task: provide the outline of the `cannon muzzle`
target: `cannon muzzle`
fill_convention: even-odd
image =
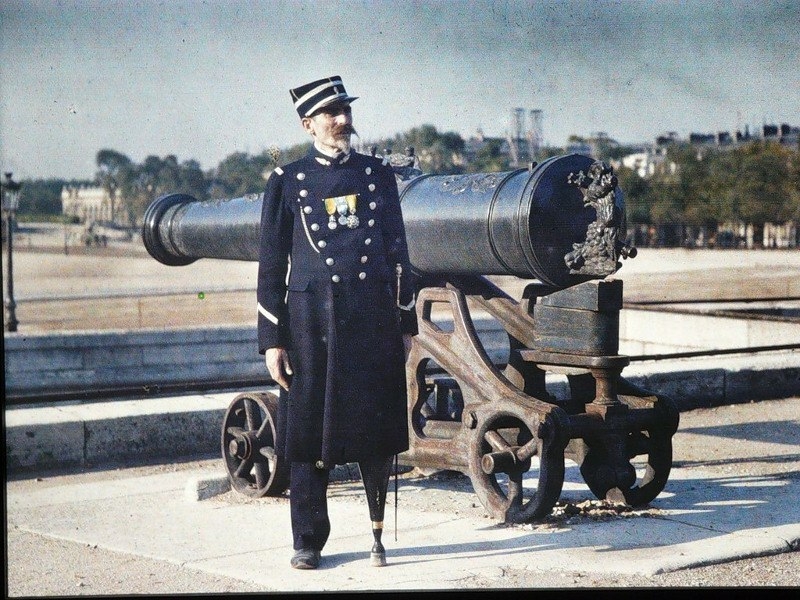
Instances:
[[[420,274],[509,275],[534,279],[561,288],[612,274],[620,267],[619,258],[635,255],[635,250],[626,246],[624,201],[611,167],[580,154],[556,156],[529,168],[505,172],[446,176],[425,174],[399,183],[401,201],[411,263]],[[144,213],[143,243],[152,256],[166,265],[186,265],[202,257],[257,261],[262,195],[255,194],[233,199],[201,202],[186,194],[171,194],[157,198]]]

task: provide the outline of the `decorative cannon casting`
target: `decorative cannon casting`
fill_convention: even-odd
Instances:
[[[619,270],[620,259],[635,256],[635,249],[625,245],[625,206],[611,167],[583,155],[558,156],[511,172],[447,176],[424,175],[405,166],[396,168],[411,261],[422,282],[417,297],[418,330],[406,365],[410,447],[399,459],[408,466],[459,471],[470,477],[478,498],[492,517],[507,522],[527,522],[548,515],[558,500],[563,486],[566,458],[576,463],[587,486],[598,498],[635,505],[647,504],[664,489],[672,465],[672,441],[680,416],[670,399],[633,386],[620,375],[629,359],[619,354],[619,312],[622,307],[622,280],[605,278]],[[201,203],[188,195],[173,194],[158,198],[146,211],[143,238],[150,255],[168,265],[186,265],[202,257],[257,261],[261,195]],[[279,495],[289,486],[288,468],[274,453],[277,396],[266,392],[238,394],[231,402],[222,424],[222,453],[233,488],[250,496]],[[488,313],[502,325],[510,339],[508,361],[501,365],[492,363],[474,327],[469,307]],[[509,275],[532,280],[517,301],[488,279],[489,275]],[[546,391],[546,372],[566,374],[571,397],[561,401]]]

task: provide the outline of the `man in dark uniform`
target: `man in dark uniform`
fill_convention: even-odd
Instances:
[[[404,361],[417,327],[412,279],[396,181],[388,161],[352,152],[349,141],[353,130],[350,104],[357,98],[348,95],[339,76],[334,75],[289,91],[304,128],[315,142],[307,157],[275,169],[268,181],[263,201],[258,281],[259,347],[271,376],[282,387],[277,424],[276,454],[291,464],[290,505],[295,554],[290,562],[294,568],[316,568],[330,531],[326,497],[330,469],[337,464],[358,462],[366,490],[375,541],[370,558],[373,565],[385,565],[385,552],[380,541],[387,485],[393,456],[409,448]]]

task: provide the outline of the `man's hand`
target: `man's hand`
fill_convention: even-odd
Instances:
[[[266,366],[273,380],[283,388],[288,391],[291,377],[293,373],[289,359],[288,354],[284,348],[280,347],[266,349],[265,356],[265,360]]]

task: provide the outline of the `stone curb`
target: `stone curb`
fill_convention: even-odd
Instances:
[[[185,460],[220,454],[220,427],[230,401],[239,393],[247,390],[170,397],[81,403],[56,403],[5,408],[5,423],[7,472],[23,474],[38,470],[71,467],[93,467],[122,463],[129,465]],[[800,395],[800,351],[631,364],[622,375],[631,383],[673,399],[680,411]],[[565,376],[548,376],[548,391],[558,399],[568,397],[568,386]]]

